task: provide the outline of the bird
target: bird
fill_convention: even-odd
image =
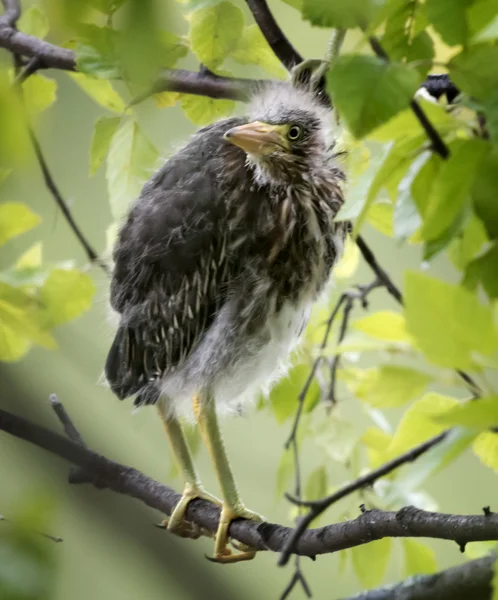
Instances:
[[[253,559],[255,550],[230,541],[229,526],[236,517],[261,521],[263,517],[245,507],[235,484],[219,425],[220,414],[236,412],[279,379],[308,322],[312,306],[326,287],[332,268],[341,255],[349,224],[334,219],[343,203],[344,174],[334,149],[331,111],[314,91],[297,81],[262,84],[249,100],[247,116],[226,118],[199,129],[146,183],[121,226],[114,246],[110,304],[120,320],[105,363],[105,376],[114,394],[120,399],[135,397],[136,406],[156,405],[184,480],[184,492],[166,523],[169,530],[187,538],[192,529],[184,514],[190,501],[199,497],[219,505],[221,510],[212,560],[223,563]],[[222,493],[222,501],[207,492],[201,484],[183,430],[183,418],[194,418],[213,462]]]

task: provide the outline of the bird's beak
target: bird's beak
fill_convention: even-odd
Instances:
[[[248,153],[259,155],[265,155],[274,152],[276,148],[285,148],[285,139],[282,134],[278,125],[273,125],[257,121],[236,127],[227,131],[224,135],[224,139],[241,148]]]

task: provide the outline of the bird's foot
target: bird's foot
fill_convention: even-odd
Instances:
[[[199,485],[195,485],[187,484],[184,490],[181,498],[173,510],[170,516],[161,523],[160,527],[166,529],[172,533],[181,537],[196,539],[202,536],[214,537],[212,533],[185,519],[185,513],[189,503],[193,500],[198,498],[206,500],[218,506],[222,507],[222,502],[218,498],[207,492]]]
[[[245,561],[253,559],[256,554],[257,550],[249,546],[232,540],[231,543],[240,553],[235,554],[227,547],[230,540],[228,532],[231,522],[236,519],[241,518],[262,522],[265,520],[263,516],[247,509],[241,504],[234,507],[227,504],[223,504],[215,540],[215,555],[207,558],[211,561],[224,564]]]

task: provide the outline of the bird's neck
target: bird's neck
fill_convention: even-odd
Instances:
[[[315,168],[315,164],[310,164],[297,157],[290,157],[286,160],[269,160],[265,158],[256,158],[248,155],[247,164],[252,171],[255,183],[260,186],[281,187],[285,187],[295,184],[306,184]]]

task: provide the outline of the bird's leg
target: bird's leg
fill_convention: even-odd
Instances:
[[[204,393],[195,395],[193,400],[194,412],[198,422],[202,436],[211,456],[220,485],[222,491],[223,501],[219,523],[215,539],[215,555],[211,560],[222,563],[236,562],[253,559],[257,550],[241,545],[236,545],[243,551],[238,554],[233,554],[227,546],[229,541],[228,531],[231,521],[237,518],[242,518],[260,521],[265,520],[262,516],[246,508],[240,498],[228,460],[218,423],[214,399],[211,393]]]
[[[202,532],[192,523],[185,520],[185,512],[190,501],[196,498],[203,498],[221,507],[221,501],[204,490],[197,473],[192,458],[181,424],[177,416],[164,410],[163,403],[159,403],[158,409],[174,454],[184,480],[184,490],[181,498],[168,519],[164,520],[162,525],[172,532],[182,537],[199,537]]]

